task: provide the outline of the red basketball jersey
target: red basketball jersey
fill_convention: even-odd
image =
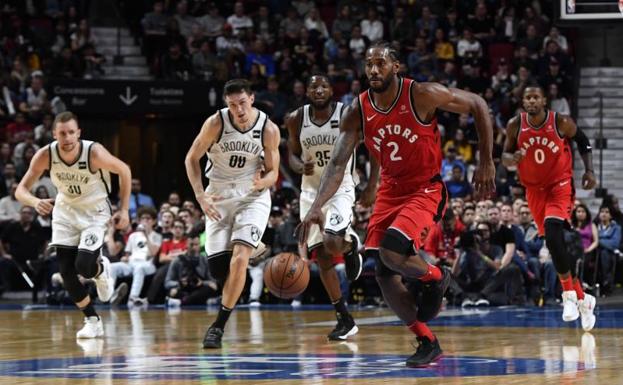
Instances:
[[[540,187],[549,185],[572,177],[572,155],[568,140],[560,135],[556,123],[556,112],[548,110],[546,119],[540,127],[533,127],[528,121],[528,115],[524,111],[520,115],[520,128],[517,138],[517,148],[525,151],[524,156],[518,165],[518,172],[522,184],[527,187]]]
[[[395,100],[387,110],[382,110],[375,105],[369,89],[359,95],[359,100],[362,113],[362,124],[365,145],[381,166],[381,178],[382,182],[405,183],[422,183],[430,180],[440,173],[442,159],[441,140],[435,117],[426,125],[417,116],[411,95],[411,89],[415,83],[412,79],[401,78],[399,90]]]

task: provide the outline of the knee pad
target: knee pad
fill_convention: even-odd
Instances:
[[[371,258],[375,259],[375,277],[386,277],[398,274],[394,271],[388,268],[382,261],[379,254],[379,250],[373,249],[369,249],[365,251],[366,259]]]
[[[88,294],[85,288],[80,282],[78,278],[75,264],[77,260],[77,256],[78,250],[75,248],[56,247],[56,251],[59,267],[60,274],[63,279],[63,284],[73,302],[77,303],[83,300]]]
[[[93,278],[97,275],[99,267],[98,259],[100,254],[100,249],[93,251],[83,249],[79,249],[77,253],[75,264],[76,271],[85,278]]]
[[[210,274],[217,281],[218,285],[222,288],[226,280],[229,273],[230,262],[231,258],[231,252],[226,254],[211,258],[208,261]]]
[[[546,243],[552,258],[553,263],[558,273],[563,274],[570,272],[570,268],[569,259],[566,250],[566,246],[564,240],[564,223],[562,220],[553,218],[547,218],[544,222]]]
[[[413,254],[413,241],[407,238],[403,233],[398,230],[393,228],[387,229],[381,242],[381,247],[388,250],[405,256]]]
[[[56,247],[56,251],[57,259],[59,267],[59,271],[63,277],[70,274],[77,274],[75,267],[75,261],[77,252],[77,248]]]

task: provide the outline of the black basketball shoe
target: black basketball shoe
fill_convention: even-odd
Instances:
[[[436,317],[440,310],[442,305],[444,295],[451,281],[451,273],[447,267],[441,267],[442,277],[440,281],[421,282],[420,288],[421,294],[416,298],[416,302],[418,309],[417,316],[417,320],[421,322],[427,322]]]
[[[358,279],[361,274],[363,262],[361,254],[359,252],[360,241],[357,235],[354,232],[350,233],[351,237],[351,250],[344,254],[346,275],[349,281],[354,281]]]
[[[207,331],[203,341],[203,349],[217,348],[221,348],[222,344],[221,342],[224,331],[224,329],[211,326]]]
[[[349,337],[354,335],[358,333],[358,328],[355,323],[354,320],[350,314],[343,315],[339,313],[336,313],[337,323],[336,327],[328,335],[328,339],[334,341],[344,341]]]
[[[441,348],[437,339],[432,342],[426,337],[417,337],[416,339],[418,342],[418,346],[415,353],[407,359],[406,364],[407,367],[413,367],[411,368],[426,366],[440,358],[443,352]]]

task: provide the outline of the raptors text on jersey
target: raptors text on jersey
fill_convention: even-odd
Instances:
[[[525,154],[518,165],[518,172],[522,184],[527,187],[533,187],[546,186],[572,177],[572,157],[571,150],[568,140],[559,133],[556,123],[557,113],[548,109],[545,121],[538,127],[532,126],[528,121],[528,114],[523,111],[520,115],[520,125],[517,137],[517,148]]]
[[[361,107],[364,142],[370,152],[379,162],[381,166],[381,180],[388,182],[411,183],[421,183],[429,181],[439,174],[442,160],[441,140],[435,117],[428,123],[422,122],[417,115],[411,95],[412,87],[416,84],[412,79],[401,78],[398,93],[394,101],[386,111],[375,106],[370,89],[359,94],[359,102]]]

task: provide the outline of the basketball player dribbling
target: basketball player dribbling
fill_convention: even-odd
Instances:
[[[426,325],[440,310],[444,293],[450,281],[450,271],[428,264],[418,252],[428,228],[441,218],[445,210],[447,198],[446,188],[439,175],[442,159],[440,136],[435,115],[437,108],[458,113],[470,113],[474,115],[479,136],[480,162],[473,176],[477,193],[483,194],[493,190],[495,170],[492,158],[492,128],[486,103],[477,95],[457,89],[449,89],[437,83],[419,83],[398,76],[400,65],[397,52],[386,42],[378,42],[371,45],[366,52],[365,69],[371,89],[362,93],[343,113],[339,135],[330,161],[323,175],[317,197],[300,227],[299,242],[305,242],[312,224],[323,224],[324,216],[321,208],[338,190],[352,152],[361,139],[381,166],[381,182],[368,228],[368,234],[365,244],[367,256],[377,258],[376,276],[386,302],[417,337],[419,345],[416,351],[405,363],[411,367],[424,366],[439,358],[442,352],[437,339]],[[420,281],[420,296],[413,295],[403,282],[403,276],[406,280]]]
[[[346,273],[349,280],[356,280],[361,272],[362,260],[358,251],[360,242],[357,235],[351,227],[352,211],[355,200],[355,187],[357,179],[354,169],[354,157],[352,153],[344,176],[338,190],[322,208],[325,218],[324,233],[316,226],[311,228],[306,242],[308,256],[314,255],[319,267],[321,280],[336,311],[337,325],[328,335],[329,340],[344,340],[358,332],[358,328],[348,310],[340,289],[340,282],[335,267],[336,262],[343,254],[346,265]],[[289,133],[288,143],[290,166],[296,173],[303,174],[300,201],[300,214],[302,218],[306,215],[317,194],[322,174],[329,162],[339,131],[339,124],[343,110],[343,103],[332,101],[333,90],[327,75],[317,73],[308,79],[307,96],[311,103],[297,109],[285,117],[285,123]]]
[[[220,348],[225,325],[244,288],[249,258],[258,246],[268,222],[271,206],[270,188],[278,179],[280,134],[278,127],[261,111],[253,107],[254,97],[250,83],[243,79],[234,79],[225,83],[223,95],[227,107],[218,111],[206,120],[188,152],[185,162],[188,177],[196,197],[206,216],[206,239],[205,248],[210,264],[210,272],[218,280],[223,292],[221,306],[216,319],[206,332],[203,343],[203,348]],[[199,161],[205,153],[209,159],[205,172],[210,183],[204,191]]]
[[[587,331],[591,330],[595,323],[594,309],[596,302],[595,297],[583,292],[581,282],[575,275],[575,261],[572,261],[567,252],[564,237],[564,230],[569,227],[569,221],[574,204],[575,194],[573,182],[572,155],[568,139],[572,139],[576,142],[584,164],[585,170],[582,179],[582,187],[587,190],[593,188],[596,183],[593,168],[590,142],[581,129],[577,127],[571,118],[546,109],[546,100],[540,85],[529,85],[523,91],[523,106],[526,111],[508,121],[507,134],[502,161],[507,166],[517,166],[520,180],[525,187],[528,205],[535,221],[540,235],[544,237],[562,286],[563,312],[562,319],[568,322],[576,320],[580,315],[583,329]]]
[[[51,127],[55,141],[37,151],[30,164],[16,191],[16,198],[25,205],[34,207],[40,215],[48,215],[52,212],[52,240],[50,246],[55,247],[60,271],[65,287],[71,298],[85,315],[85,326],[77,332],[77,338],[95,338],[104,336],[103,324],[95,310],[86,289],[79,280],[78,274],[87,279],[91,278],[95,281],[99,298],[103,303],[109,300],[114,290],[113,281],[110,275],[110,261],[100,253],[108,223],[112,214],[108,196],[110,192],[110,172],[118,174],[120,179],[120,209],[113,219],[118,229],[126,229],[129,223],[129,201],[131,186],[131,171],[125,163],[112,155],[100,144],[80,139],[81,132],[77,118],[72,112],[64,112],[57,115]],[[59,192],[56,199],[39,199],[30,192],[33,185],[47,169],[52,182]]]

